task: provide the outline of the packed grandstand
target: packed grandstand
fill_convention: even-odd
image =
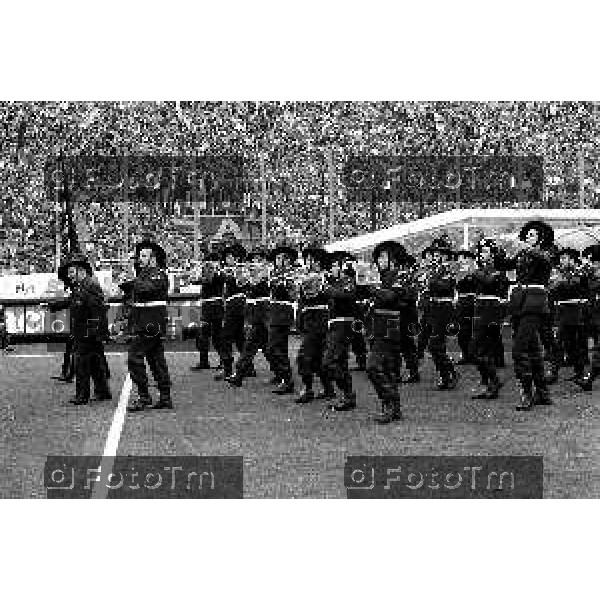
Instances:
[[[249,236],[255,240],[260,236],[262,202],[266,193],[266,242],[331,242],[458,208],[597,208],[600,204],[600,186],[595,157],[595,142],[600,132],[597,104],[537,102],[434,102],[430,103],[386,102],[209,103],[205,102],[1,102],[0,117],[4,130],[0,149],[2,273],[23,274],[55,271],[61,210],[48,183],[48,157],[162,156],[235,156],[243,159],[245,181],[241,194],[200,206],[201,217],[213,214],[237,215],[255,226]],[[544,168],[538,194],[523,195],[487,193],[461,197],[454,194],[411,196],[374,212],[370,196],[358,195],[344,184],[344,166],[350,156],[387,156],[423,157],[482,156],[493,157],[536,157]],[[118,262],[141,235],[159,237],[170,251],[170,265],[185,265],[193,256],[191,217],[185,206],[191,192],[185,183],[175,189],[170,202],[150,202],[137,192],[131,195],[127,216],[120,202],[91,197],[77,209],[83,239],[96,261]]]

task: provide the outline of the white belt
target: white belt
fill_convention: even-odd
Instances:
[[[221,297],[212,297],[210,298],[203,298],[202,297],[201,302],[210,302],[217,301],[221,301],[224,299]]]
[[[235,294],[226,298],[226,302],[233,299],[241,297],[246,297],[246,294],[242,293],[237,293],[239,294]]]
[[[475,300],[493,300],[497,301],[502,302],[503,299],[500,297],[492,295],[477,295]]]
[[[332,324],[330,323],[337,322],[354,322],[356,318],[352,317],[337,317],[328,320],[328,326]]]
[[[375,314],[394,315],[401,315],[401,311],[390,310],[384,309],[375,309],[374,312]]]
[[[290,301],[276,300],[270,299],[270,301],[271,303],[284,305],[294,306],[295,303]]]
[[[302,311],[309,310],[327,310],[329,309],[328,305],[311,305],[307,306],[303,306]]]
[[[162,306],[167,306],[167,301],[149,301],[151,302],[135,303],[133,305],[134,307],[139,308],[155,307]]]
[[[246,302],[249,304],[255,304],[261,302],[266,302],[270,301],[270,298],[268,297],[263,297],[259,298],[247,298]]]
[[[541,284],[525,284],[520,287],[522,287],[526,289],[541,289],[545,290],[546,288],[547,287]]]
[[[559,305],[572,304],[576,304],[585,303],[588,301],[585,299],[566,299],[568,300],[563,300],[557,301],[557,304]]]
[[[474,293],[459,293],[458,296],[458,298],[472,297],[477,295]]]
[[[454,298],[442,297],[430,297],[430,300],[440,302],[454,302]]]

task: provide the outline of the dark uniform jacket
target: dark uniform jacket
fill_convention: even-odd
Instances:
[[[387,271],[381,274],[382,287],[373,290],[373,296],[372,311],[373,319],[372,334],[374,339],[383,339],[391,341],[400,341],[402,328],[406,324],[407,314],[407,308],[410,312],[412,306],[416,305],[417,291],[415,286],[408,287],[403,286],[396,273]]]
[[[108,335],[107,307],[102,289],[99,284],[90,277],[86,277],[85,279],[73,285],[71,298],[62,302],[67,302],[70,309],[71,335],[78,341],[98,341],[107,339]],[[61,304],[55,303],[56,307]]]
[[[295,288],[293,283],[290,278],[292,273],[280,270],[276,270],[273,274],[269,283],[270,296],[269,313],[270,325],[276,327],[291,327],[294,322],[294,302]]]
[[[337,278],[328,278],[324,288],[324,292],[328,300],[329,314],[329,322],[338,321],[347,321],[351,322],[355,319],[356,305],[356,298],[355,293],[356,285],[354,277],[346,275],[342,275]]]
[[[329,298],[325,290],[324,284],[316,288],[314,283],[305,282],[300,286],[298,308],[300,317],[298,322],[300,330],[305,333],[318,335],[326,331],[329,312]],[[316,277],[320,273],[311,273]]]
[[[557,319],[561,322],[579,326],[581,323],[584,307],[587,302],[587,281],[583,272],[577,269],[559,269],[555,278],[550,281],[549,292],[550,301],[554,304]]]
[[[497,270],[485,267],[480,267],[473,275],[473,280],[475,293],[474,308],[474,329],[478,329],[490,323],[497,323],[500,325],[504,318],[505,314],[505,306],[502,302],[507,298],[510,283],[505,273]]]
[[[255,323],[264,322],[268,319],[269,307],[269,301],[270,291],[268,279],[266,278],[253,283],[249,283],[245,286],[246,300],[246,316],[249,323]]]
[[[132,280],[123,283],[120,287],[124,290],[126,303],[130,306],[129,315],[129,331],[133,334],[145,333],[152,337],[158,335],[166,335],[168,288],[168,280],[166,271],[157,267],[146,267],[139,269],[136,277]]]
[[[516,318],[528,314],[548,315],[550,311],[547,289],[552,269],[553,257],[549,251],[534,248],[520,251],[514,258],[505,260],[506,270],[515,269],[518,286],[513,290],[508,311]]]

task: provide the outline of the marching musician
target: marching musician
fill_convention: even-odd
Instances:
[[[300,315],[299,324],[302,338],[297,356],[297,367],[304,386],[300,394],[294,402],[301,404],[311,402],[315,397],[313,389],[313,375],[319,375],[324,391],[317,395],[317,399],[333,400],[335,396],[333,385],[323,364],[328,326],[329,307],[328,303],[329,299],[325,292],[324,284],[326,271],[328,267],[328,253],[323,249],[317,246],[304,248],[302,254],[309,272],[305,280],[301,283],[300,287],[298,311]]]
[[[130,376],[138,391],[138,398],[133,400],[128,407],[129,412],[142,410],[147,406],[156,409],[173,409],[170,391],[171,383],[164,352],[164,340],[166,336],[168,291],[169,285],[166,270],[166,253],[160,245],[145,239],[135,247],[136,265],[136,275],[134,279],[123,282],[120,286],[125,295],[125,299],[130,305],[128,329],[131,337],[128,352],[128,365]],[[149,393],[145,359],[160,390],[159,401],[153,405]]]
[[[356,276],[355,272],[344,268],[347,258],[347,253],[342,251],[330,253],[328,258],[329,274],[324,288],[324,292],[328,299],[329,309],[329,316],[323,365],[329,380],[335,383],[340,393],[340,397],[334,399],[327,405],[330,410],[341,411],[350,410],[356,407],[356,395],[352,387],[352,378],[348,368],[348,354],[353,332],[355,317],[355,296]]]
[[[399,281],[398,276],[401,265],[409,263],[408,254],[402,245],[393,241],[386,241],[377,245],[373,251],[372,258],[380,273],[381,286],[373,290],[373,325],[372,329],[373,343],[368,357],[367,368],[368,377],[374,387],[381,404],[380,413],[374,417],[375,421],[385,424],[402,419],[398,389],[399,380],[397,375],[400,370],[405,330],[409,330],[414,316],[412,309],[415,297],[407,299],[405,290]]]
[[[208,248],[202,248],[203,257],[202,272],[200,277],[192,282],[201,285],[200,307],[201,314],[196,334],[196,347],[200,354],[200,361],[189,369],[195,371],[210,369],[209,358],[209,351],[211,339],[215,352],[221,357],[221,346],[224,312],[223,289],[223,278],[220,269],[216,268],[220,261],[220,255],[215,252],[208,252]],[[216,369],[222,368],[221,362]]]
[[[72,286],[72,294],[69,302],[71,325],[71,333],[74,338],[76,381],[76,396],[70,403],[77,405],[89,404],[90,398],[90,379],[94,381],[95,400],[107,400],[112,398],[108,385],[106,365],[103,344],[108,335],[107,309],[101,287],[93,278],[92,267],[85,256],[75,253],[69,257],[64,266]]]
[[[295,285],[293,279],[293,266],[297,258],[297,250],[285,245],[280,245],[272,250],[269,257],[274,266],[269,285],[270,292],[268,338],[268,359],[274,376],[271,382],[278,384],[272,392],[279,395],[294,393],[294,385],[288,349],[288,342],[291,328],[294,322],[294,307]]]
[[[515,409],[520,410],[530,410],[536,404],[551,404],[544,371],[543,352],[541,338],[543,329],[549,321],[550,311],[547,288],[553,264],[553,248],[554,232],[551,226],[541,221],[529,221],[521,228],[519,238],[524,244],[524,248],[513,257],[504,260],[506,270],[516,269],[517,287],[513,289],[509,303],[509,308],[513,329],[513,347],[512,351],[515,373],[518,382],[521,400]]]
[[[457,294],[456,317],[459,327],[457,338],[458,345],[461,351],[461,357],[457,362],[459,365],[470,364],[474,362],[470,353],[473,330],[473,321],[475,301],[475,279],[474,272],[476,268],[476,257],[474,253],[465,249],[456,251],[455,256],[458,263],[458,269],[459,273],[456,285]]]
[[[238,276],[238,264],[246,259],[246,251],[242,245],[236,243],[225,247],[222,252],[222,261],[223,265],[222,272],[224,306],[223,327],[219,353],[222,367],[215,375],[215,380],[229,379],[233,373],[233,344],[235,343],[239,353],[242,354],[244,347],[244,325],[246,296],[244,288],[245,284]]]
[[[587,317],[590,336],[594,338],[594,345],[592,351],[592,356],[590,370],[585,376],[576,382],[580,387],[586,391],[591,391],[593,382],[600,374],[600,244],[587,247],[583,253],[586,257],[589,265],[586,276],[586,291],[588,311]]]
[[[251,268],[256,268],[259,272],[258,276],[252,274],[246,286],[246,309],[247,333],[243,351],[235,366],[233,375],[228,379],[229,384],[235,387],[241,386],[244,378],[256,376],[253,360],[260,348],[268,359],[268,324],[269,302],[268,255],[266,250],[258,248],[248,254],[246,260],[251,263]]]
[[[580,254],[577,250],[570,248],[564,248],[559,251],[557,256],[559,263],[556,270],[556,276],[551,279],[549,294],[552,301],[556,308],[556,317],[558,325],[558,340],[562,357],[566,354],[568,363],[574,366],[574,379],[580,381],[584,376],[585,359],[587,352],[587,336],[584,326],[585,306],[587,299],[586,279],[580,268]]]
[[[67,383],[71,383],[75,376],[75,341],[73,332],[69,332],[66,342],[61,371],[61,375],[53,376],[51,378]],[[58,279],[63,282],[65,290],[71,290],[73,285],[68,276],[68,270],[65,262],[58,269]],[[62,300],[49,302],[49,308],[53,311],[68,309],[70,306],[70,298]]]
[[[446,343],[446,336],[450,334],[451,329],[454,324],[454,300],[456,280],[451,266],[454,256],[454,252],[445,240],[440,239],[433,242],[431,246],[423,250],[423,255],[431,257],[430,273],[428,274],[426,287],[427,301],[425,326],[429,331],[428,349],[431,354],[439,376],[437,386],[438,390],[447,390],[456,388],[458,378],[458,374],[452,361],[447,352]]]
[[[499,264],[497,260],[497,247],[494,241],[490,239],[483,239],[478,242],[476,249],[476,269],[472,274],[472,287],[474,291],[472,328],[473,334],[470,353],[481,377],[481,385],[485,388],[472,395],[473,399],[494,399],[498,397],[501,384],[496,372],[497,340],[503,326],[505,309],[504,303],[508,293],[509,281],[504,271],[499,270]]]

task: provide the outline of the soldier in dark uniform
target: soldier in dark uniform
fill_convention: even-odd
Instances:
[[[219,354],[222,367],[215,375],[215,380],[229,379],[233,373],[233,345],[234,342],[241,357],[243,351],[245,337],[244,326],[246,299],[245,284],[236,277],[237,264],[246,259],[246,250],[239,244],[234,244],[223,249],[222,260],[224,266],[223,277],[223,291],[225,310],[224,309],[223,327]]]
[[[456,308],[456,316],[458,327],[457,341],[461,352],[461,357],[456,363],[460,365],[469,364],[474,364],[474,358],[470,353],[472,349],[471,341],[473,337],[473,321],[475,301],[475,289],[474,272],[476,268],[475,259],[475,254],[468,250],[458,250],[455,255],[459,265],[459,272],[457,278],[456,288],[458,296]]]
[[[549,294],[548,301],[549,311],[544,320],[540,331],[540,335],[545,354],[545,360],[550,363],[550,370],[546,378],[546,384],[552,384],[558,382],[559,369],[564,359],[564,355],[561,351],[557,338],[554,331],[554,325],[557,314],[557,307],[555,304],[553,295]],[[558,249],[554,244],[547,249],[553,266],[558,264]]]
[[[600,265],[600,244],[587,247],[583,253],[587,258],[588,262],[586,277],[586,294],[588,311],[587,312],[587,325],[589,328],[589,334],[594,340],[592,352],[590,371],[582,378],[575,381],[583,390],[588,391],[592,390],[594,380],[600,375]]]
[[[279,395],[294,393],[294,387],[292,371],[289,357],[288,342],[291,328],[294,323],[294,302],[295,288],[292,278],[292,268],[297,258],[297,250],[282,244],[271,251],[270,258],[274,265],[270,281],[269,325],[268,332],[268,358],[274,377],[271,382],[278,385],[272,392]]]
[[[397,374],[400,369],[406,330],[410,333],[413,322],[412,306],[406,302],[406,292],[399,275],[401,266],[409,261],[405,248],[397,242],[387,241],[375,246],[372,257],[380,272],[381,287],[373,290],[373,345],[369,354],[367,364],[367,374],[381,402],[381,412],[374,417],[377,422],[385,424],[402,418],[398,388],[399,381]]]
[[[63,356],[63,361],[61,371],[61,375],[55,376],[51,378],[67,383],[71,383],[75,376],[75,340],[72,332],[69,332],[65,345],[65,350]],[[63,283],[66,290],[72,290],[72,282],[69,280],[67,272],[67,264],[62,264],[58,270],[58,277]],[[56,311],[70,308],[70,298],[59,301],[53,301],[48,303],[49,307],[52,311]]]
[[[590,365],[589,346],[589,338],[592,338],[593,343],[596,344],[600,339],[600,332],[594,332],[591,316],[591,308],[590,301],[583,306],[584,318],[584,329],[586,333],[585,346],[585,364]],[[594,277],[595,270],[593,261],[590,260],[591,254],[595,246],[592,245],[584,249],[581,253],[581,272],[586,281]]]
[[[555,307],[558,326],[558,337],[562,354],[566,354],[568,363],[574,367],[574,379],[579,380],[583,379],[585,362],[587,335],[584,329],[584,306],[587,302],[587,283],[583,274],[579,268],[580,253],[575,249],[565,248],[558,252],[559,265],[557,269],[556,277],[551,278],[549,294]]]
[[[508,294],[509,282],[505,272],[499,270],[496,260],[497,248],[494,240],[484,239],[477,244],[477,268],[472,274],[472,284],[475,292],[473,310],[473,336],[470,353],[479,372],[484,390],[473,395],[473,399],[497,399],[501,384],[496,371],[497,339],[504,320],[505,310],[505,302]]]
[[[97,282],[92,279],[93,272],[91,266],[85,257],[79,254],[73,254],[65,264],[72,287],[72,294],[69,302],[71,325],[71,332],[75,339],[76,367],[76,397],[70,402],[76,405],[88,404],[90,399],[90,379],[94,381],[95,399],[104,400],[111,398],[106,374],[103,342],[108,336],[107,307],[105,303],[103,291]]]
[[[209,358],[209,351],[211,339],[215,351],[220,357],[224,312],[223,289],[223,277],[219,271],[208,267],[205,262],[201,278],[192,282],[202,285],[201,298],[200,318],[196,335],[196,347],[200,354],[200,361],[189,369],[195,371],[210,369]],[[216,253],[205,253],[205,261],[210,264],[220,262],[221,256]],[[220,363],[218,368],[222,366]]]
[[[268,361],[268,329],[269,297],[270,291],[266,264],[269,256],[265,250],[257,249],[247,255],[247,260],[258,265],[262,265],[265,270],[265,276],[246,283],[245,287],[246,293],[246,310],[247,332],[243,351],[235,366],[234,372],[228,381],[234,387],[241,387],[244,377],[254,377],[256,373],[253,363],[254,358],[260,348]]]
[[[518,285],[513,289],[508,307],[513,327],[513,359],[516,377],[519,385],[521,397],[517,410],[529,410],[536,404],[551,404],[544,372],[541,331],[549,317],[548,287],[553,261],[552,247],[554,235],[552,227],[542,221],[530,221],[523,226],[519,236],[526,246],[515,257],[505,260],[506,270],[516,269]],[[537,390],[533,394],[533,384]]]
[[[333,400],[335,396],[335,391],[329,378],[328,373],[323,364],[328,329],[329,307],[329,299],[324,290],[325,273],[329,266],[328,254],[324,249],[317,247],[309,247],[304,249],[302,254],[307,264],[311,278],[301,285],[300,290],[298,310],[300,314],[299,324],[302,338],[297,357],[297,363],[298,371],[303,383],[303,389],[295,401],[300,404],[309,402],[315,399],[313,388],[313,376],[318,374],[324,390],[317,396],[318,399]]]
[[[454,256],[452,249],[448,246],[435,243],[423,251],[424,255],[429,255],[433,258],[427,283],[427,321],[431,332],[429,338],[428,349],[431,354],[439,376],[437,388],[441,390],[455,389],[458,379],[458,374],[452,361],[447,352],[446,343],[446,336],[452,334],[452,329],[455,324],[454,299],[456,280],[450,264]]]
[[[323,359],[323,366],[329,380],[335,383],[341,395],[333,400],[327,406],[332,410],[339,411],[350,410],[356,407],[356,395],[352,387],[352,379],[348,366],[348,355],[353,333],[355,318],[355,297],[356,275],[353,269],[345,268],[347,257],[346,252],[334,252],[329,254],[329,271],[324,288],[324,294],[328,298],[329,312],[328,328]]]
[[[168,281],[166,270],[166,253],[158,244],[145,240],[136,245],[136,277],[132,280],[122,283],[121,287],[126,295],[125,300],[130,303],[129,322],[128,326],[131,337],[128,353],[128,365],[130,376],[138,391],[138,398],[129,403],[128,411],[137,411],[152,404],[148,389],[148,380],[145,363],[146,359],[159,388],[159,401],[150,407],[158,409],[173,409],[170,391],[171,383],[164,352],[164,340],[166,336],[167,317]]]

